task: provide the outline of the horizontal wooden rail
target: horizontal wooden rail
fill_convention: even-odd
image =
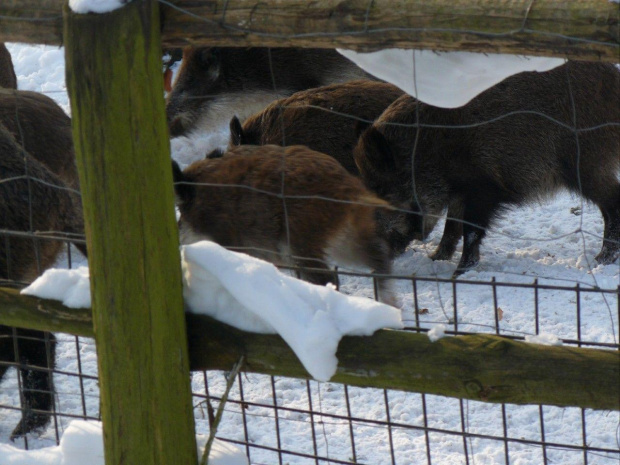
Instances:
[[[483,401],[564,406],[576,406],[595,409],[620,410],[620,352],[616,351],[530,344],[490,335],[447,337],[431,343],[426,335],[402,331],[382,330],[369,337],[343,337],[337,353],[339,363],[337,372],[332,381],[353,386],[395,389]],[[186,314],[190,354],[191,370],[229,370],[244,355],[243,371],[306,379],[310,377],[288,345],[278,336],[242,332],[204,316]],[[42,330],[63,332],[92,337],[93,333],[89,309],[69,309],[54,301],[24,296],[12,289],[0,288],[0,324]]]
[[[603,0],[516,0],[507,2],[502,0],[345,0],[205,0],[160,0],[162,15],[162,42],[167,47],[189,45],[345,48],[366,51],[390,47],[494,53],[506,53],[565,57],[571,59],[620,62],[619,4]],[[62,44],[62,6],[65,0],[6,0],[0,3],[0,41],[55,44]]]

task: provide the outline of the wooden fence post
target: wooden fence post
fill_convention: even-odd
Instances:
[[[165,119],[161,67],[161,42],[158,6],[156,0],[135,0],[119,10],[105,14],[75,14],[65,5],[64,41],[66,52],[67,85],[71,102],[73,131],[83,198],[89,259],[93,315],[100,380],[106,465],[172,465],[197,463],[197,456],[190,385],[186,330],[183,310],[178,235],[175,223],[168,131]]]

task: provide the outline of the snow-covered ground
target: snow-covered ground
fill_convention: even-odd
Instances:
[[[251,464],[361,463],[372,464],[411,464],[424,463],[443,464],[504,464],[535,465],[543,463],[579,465],[587,462],[582,447],[588,445],[587,464],[617,465],[620,460],[619,414],[568,408],[498,405],[374,389],[348,388],[335,384],[255,375],[242,375],[234,386],[217,437],[249,444]],[[567,193],[547,202],[516,209],[503,216],[482,244],[480,267],[463,275],[460,279],[477,282],[520,283],[559,286],[567,289],[539,289],[536,306],[534,289],[474,284],[457,284],[455,300],[453,284],[437,282],[436,278],[450,278],[458,260],[458,255],[450,262],[432,262],[428,257],[440,241],[442,227],[440,223],[426,243],[415,243],[394,263],[395,274],[430,278],[416,283],[419,316],[415,314],[411,280],[401,280],[395,286],[403,305],[404,324],[429,328],[444,324],[446,331],[496,332],[496,306],[502,309],[498,332],[523,337],[541,332],[569,341],[617,344],[620,337],[618,296],[612,293],[586,292],[594,286],[614,290],[619,286],[620,264],[600,266],[592,260],[600,248],[604,225],[598,209]],[[58,350],[57,409],[61,414],[97,417],[99,400],[96,380],[74,377],[78,370],[87,375],[97,375],[94,341],[60,334]],[[9,44],[21,89],[44,92],[69,111],[64,79],[63,49]],[[226,383],[222,373],[194,373],[192,383],[195,395],[197,434],[208,433],[208,415],[203,395],[221,397]],[[183,165],[203,156],[208,149],[225,140],[225,132],[172,141],[173,155]],[[340,285],[344,293],[360,296],[372,296],[374,290],[368,278],[344,277]],[[19,412],[0,408],[0,444],[8,444],[10,432],[19,418]],[[19,406],[16,376],[12,375],[0,385],[0,404]],[[43,434],[28,436],[28,448],[56,446],[57,436],[53,423]],[[58,425],[59,436],[66,429],[70,419],[62,417]],[[74,267],[85,263],[74,258]],[[541,447],[542,437],[551,446]],[[290,452],[279,456],[277,448]],[[573,290],[578,283],[583,292]],[[57,265],[67,266],[64,258]]]

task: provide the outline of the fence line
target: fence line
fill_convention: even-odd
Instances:
[[[236,394],[229,401],[220,437],[245,448],[253,464],[282,462],[292,460],[349,464],[375,462],[364,443],[376,444],[377,433],[388,446],[376,446],[385,453],[385,463],[407,463],[408,457],[420,457],[419,463],[453,463],[455,455],[468,464],[484,460],[485,443],[502,450],[506,463],[528,456],[520,447],[531,448],[530,463],[562,463],[566,455],[558,455],[558,451],[575,453],[578,461],[611,464],[620,459],[620,443],[603,435],[619,424],[614,420],[616,412],[602,412],[583,409],[508,405],[492,406],[469,400],[454,402],[431,395],[405,394],[395,391],[373,390],[377,403],[363,403],[381,408],[362,414],[356,411],[349,389],[356,394],[359,388],[249,374],[238,377]],[[591,274],[594,283],[565,278],[576,286],[566,286],[537,282],[546,278],[559,282],[561,278],[531,273],[536,278],[533,283],[443,278],[433,263],[435,276],[410,276],[402,273],[391,276],[412,290],[407,322],[415,322],[408,329],[418,332],[428,331],[428,324],[446,323],[449,335],[471,335],[480,330],[520,342],[526,335],[538,335],[552,324],[565,323],[559,340],[570,346],[620,349],[617,337],[620,314],[619,287],[599,285],[597,274]],[[56,380],[70,378],[77,381],[77,385],[56,390],[53,426],[40,438],[23,438],[25,448],[57,443],[68,418],[99,419],[96,391],[96,374],[83,372],[80,357],[82,339],[75,337],[62,341],[63,348],[73,344],[77,368],[60,367],[52,370]],[[198,431],[207,431],[209,422],[200,417],[203,403],[219,403],[221,389],[220,372],[194,373],[194,412]],[[502,292],[532,292],[532,307],[521,309],[532,329],[528,332],[501,319],[498,309],[506,306]],[[0,388],[0,442],[4,442],[4,431],[10,431],[24,407],[21,401],[21,382],[18,376],[17,387]],[[582,334],[582,325],[591,323],[592,306],[585,297],[596,299],[596,310],[606,308],[609,319],[608,333],[591,336]],[[485,303],[483,322],[468,308],[471,304],[466,295],[462,300],[457,298],[457,290],[469,286],[492,293]],[[345,293],[354,279],[367,279],[372,284],[378,275],[337,269],[336,273]],[[16,237],[67,240],[67,235],[0,230],[0,240]],[[549,292],[556,300],[554,307],[566,309],[566,322],[545,320],[543,313],[550,309],[544,297]],[[255,37],[279,39],[335,38],[330,34],[299,34],[287,36],[256,31]],[[569,420],[558,419],[558,411],[580,426],[576,439],[555,434]],[[582,251],[586,254],[585,234],[598,237],[595,231],[584,231],[582,223],[576,231],[551,238],[526,238],[549,242],[579,232],[582,236]],[[479,414],[493,412],[495,433],[486,432]],[[578,140],[579,133],[620,124],[609,122],[590,129],[567,125]],[[224,21],[236,24],[226,2],[222,14],[223,29],[233,30]],[[373,2],[365,2],[364,34],[372,35],[368,25]],[[577,41],[618,50],[616,44],[572,37]],[[460,415],[437,422],[448,404]],[[308,407],[298,407],[295,398],[306,391]],[[512,31],[529,34],[536,32],[526,27],[527,13],[520,27]],[[309,426],[304,441],[294,441],[300,434],[301,425]],[[532,424],[537,425],[538,439],[526,436]],[[513,427],[513,418],[517,413],[535,421],[523,420]],[[0,369],[18,366],[20,361],[0,362]],[[275,432],[270,439],[261,434],[268,425]],[[281,388],[286,382],[299,386],[296,390]],[[420,28],[392,29],[393,31],[416,32]],[[415,403],[417,407],[404,411],[401,406]],[[0,5],[0,24],[7,20]],[[336,394],[344,399],[344,407],[335,401]],[[214,38],[195,39],[197,44],[204,40],[231,40]],[[501,237],[521,238],[501,231]],[[450,32],[476,32],[472,30],[455,29]],[[364,434],[365,429],[377,430],[372,434]],[[67,399],[79,399],[77,406]],[[430,297],[438,295],[439,304]],[[599,51],[596,59],[605,58]],[[291,266],[292,273],[301,270]],[[291,423],[299,428],[289,430]],[[433,28],[437,32],[447,29]]]

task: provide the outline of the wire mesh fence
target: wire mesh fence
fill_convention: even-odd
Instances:
[[[619,412],[529,405],[493,404],[428,395],[252,374],[239,374],[228,398],[217,437],[243,448],[253,464],[300,463],[382,464],[399,463],[532,463],[615,464],[620,458],[618,436]],[[100,420],[95,347],[93,340],[58,334],[56,366],[53,370],[55,392],[50,424],[45,428],[16,439],[14,443],[27,449],[56,445],[69,422],[76,418]],[[618,343],[583,336],[578,322],[586,320],[583,290],[572,286],[547,286],[533,283],[512,285],[493,281],[465,283],[446,280],[445,284],[456,291],[456,306],[449,316],[453,323],[441,319],[448,327],[447,334],[471,334],[471,328],[459,317],[468,313],[459,307],[458,289],[462,286],[484,287],[500,298],[491,299],[496,310],[502,307],[501,292],[528,292],[532,304],[525,310],[531,322],[531,330],[518,332],[505,329],[497,312],[488,318],[496,324],[475,325],[476,332],[488,332],[519,339],[537,334],[545,317],[542,302],[546,292],[566,293],[574,305],[563,313],[571,328],[561,340],[566,345],[620,350]],[[197,433],[207,433],[225,389],[227,372],[194,372],[192,378]],[[0,387],[0,436],[5,443],[22,414],[24,381],[15,376],[17,370],[12,370]],[[410,322],[409,331],[428,331],[424,319],[430,315],[418,306],[417,317]],[[411,288],[414,301],[431,278],[403,278]],[[619,294],[617,289],[604,291],[588,289],[586,293],[605,296],[617,312]],[[0,368],[20,366],[19,361],[1,360]],[[341,275],[341,282],[346,283],[348,276]]]
[[[252,374],[238,376],[226,404],[223,422],[219,425],[217,437],[243,448],[252,464],[360,464],[445,464],[449,463],[612,464],[620,462],[620,418],[618,412],[546,406],[494,404],[426,395]],[[453,280],[454,263],[429,259],[441,241],[442,218],[426,241],[413,243],[394,263],[390,278],[402,308],[406,331],[424,332],[441,323],[449,336],[488,333],[521,340],[543,341],[573,346],[619,350],[620,290],[615,266],[598,268],[592,259],[605,233],[598,211],[583,201],[564,196],[560,203],[519,210],[489,233],[485,241],[490,244],[476,273]],[[12,330],[0,333],[0,347],[11,347],[11,356],[0,360],[0,443],[8,443],[23,414],[29,411],[27,391],[40,388],[28,384],[28,372],[52,374],[54,390],[41,390],[52,397],[49,425],[15,439],[15,444],[27,450],[58,444],[64,429],[73,418],[100,420],[95,344],[93,340],[58,334],[56,343],[43,333],[24,335]],[[226,372],[201,372],[191,374],[197,433],[207,434],[224,392]],[[377,275],[339,267],[331,273],[341,291],[377,299]],[[8,256],[12,239],[24,237],[45,243],[48,239],[67,239],[63,232],[28,232],[0,227],[0,240],[6,244],[3,255]],[[575,113],[570,122],[553,121],[569,132],[565,137],[574,139],[579,157],[581,134],[620,125],[612,116],[606,123],[577,126]],[[18,354],[21,343],[34,340],[44,348],[43,364],[31,365]],[[76,267],[76,251],[67,243],[56,265],[69,268]],[[0,276],[0,286],[22,286],[29,281],[8,271]],[[542,111],[521,110],[500,115],[498,120],[516,115],[554,119]],[[505,34],[537,32],[527,28],[527,11],[520,29]],[[277,94],[278,90],[269,54],[270,84]],[[286,211],[285,176],[278,195]],[[217,94],[194,95],[195,100],[211,101]],[[294,266],[283,266],[295,275],[308,270]],[[459,131],[468,125],[444,125],[444,129]],[[410,128],[425,128],[425,122],[419,119]],[[474,125],[490,125],[496,120],[485,120]],[[34,253],[39,272],[44,267]],[[340,114],[359,121],[358,115]],[[539,229],[526,227],[534,221]],[[78,254],[77,265],[85,263]],[[321,106],[320,111],[335,113]]]

